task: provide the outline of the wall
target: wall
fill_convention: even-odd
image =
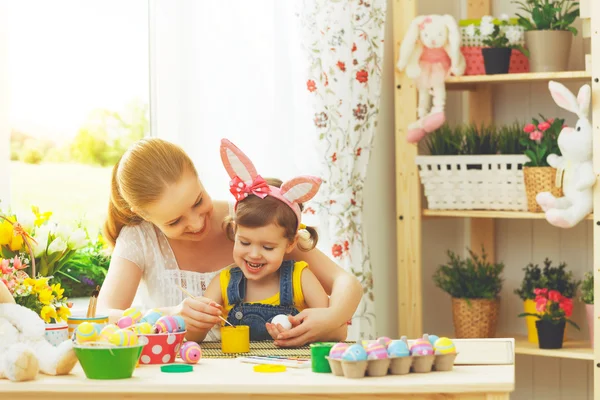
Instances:
[[[365,198],[365,224],[373,258],[378,332],[398,338],[397,323],[395,256],[390,250],[395,247],[395,222],[393,180],[394,161],[392,151],[394,136],[393,99],[393,68],[397,60],[389,60],[394,45],[391,28],[392,1],[388,0],[388,24],[386,30],[386,69],[384,74],[380,129],[377,134],[367,182],[369,196]],[[496,259],[505,263],[504,283],[498,333],[526,335],[525,322],[516,316],[522,309],[521,300],[512,292],[520,283],[525,265],[532,261],[541,264],[546,256],[555,262],[564,261],[579,279],[592,267],[592,223],[586,220],[573,229],[563,230],[552,227],[543,220],[497,220],[496,225]],[[423,222],[422,280],[423,284],[424,332],[452,334],[451,299],[432,284],[431,277],[438,265],[446,261],[446,251],[464,252],[466,243],[464,226],[468,226],[468,219],[439,218],[425,218]],[[545,357],[516,356],[516,390],[511,399],[593,399],[593,362]],[[565,118],[568,124],[574,124],[573,116],[555,106],[548,92],[546,83],[529,84],[508,84],[494,89],[494,116],[497,123],[510,123],[516,119],[525,121],[540,114]],[[418,0],[419,13],[450,13],[458,19],[466,15],[466,1],[450,0],[442,2],[434,0]],[[584,70],[583,49],[590,46],[578,36],[573,42],[569,70]],[[576,304],[573,318],[581,327],[581,332],[568,328],[569,339],[588,339],[584,305]],[[447,115],[452,122],[460,121],[462,116],[461,94],[451,92],[448,98]],[[492,12],[496,16],[505,13],[512,15],[517,7],[509,0],[494,0]],[[580,83],[566,85],[572,90],[577,90]]]
[[[0,178],[5,184],[0,185],[0,208],[6,208],[7,204],[10,199],[10,185],[5,182],[9,182],[10,172],[10,145],[9,100],[10,92],[8,64],[8,10],[9,6],[4,2],[0,2],[0,98]]]

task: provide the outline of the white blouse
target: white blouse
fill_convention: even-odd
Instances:
[[[186,296],[178,287],[179,285],[195,296],[202,296],[211,280],[227,266],[217,271],[204,273],[182,270],[179,267],[172,249],[165,235],[150,222],[144,221],[137,225],[123,227],[117,239],[112,255],[123,258],[137,265],[143,273],[141,282],[134,301],[135,305],[145,310],[152,308],[176,306],[182,302]],[[218,325],[207,335],[207,340],[216,340],[220,338]],[[232,215],[233,206],[230,202],[229,209]]]

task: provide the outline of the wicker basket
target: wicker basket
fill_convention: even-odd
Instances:
[[[423,185],[429,209],[462,210],[506,210],[525,211],[527,207],[527,200],[522,169],[528,158],[524,155],[467,155],[465,156],[417,156],[415,160],[419,170],[419,175]]]
[[[527,201],[527,208],[529,212],[544,212],[535,199],[539,192],[550,192],[556,197],[562,197],[563,193],[562,188],[556,186],[556,169],[552,167],[523,167],[525,186]]]
[[[456,338],[491,338],[495,337],[499,311],[500,299],[491,300],[485,299],[474,299],[452,298],[453,321],[454,325]]]

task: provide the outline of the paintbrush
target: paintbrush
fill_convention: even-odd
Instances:
[[[88,308],[86,316],[88,318],[95,318],[96,313],[97,299],[100,290],[100,286],[96,286],[96,288],[92,293],[88,307]]]
[[[195,299],[196,297],[194,296],[185,289],[182,287],[178,285],[178,288],[185,294],[189,297]],[[237,328],[220,315],[219,314],[219,318],[227,324],[235,328]]]

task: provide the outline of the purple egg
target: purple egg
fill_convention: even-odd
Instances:
[[[347,343],[340,342],[338,343],[337,343],[331,348],[329,353],[329,357],[333,359],[341,359],[343,354],[345,351],[349,346]]]
[[[411,350],[411,354],[416,356],[427,355],[433,355],[434,351],[433,347],[429,341],[430,340],[424,339],[418,339],[416,340],[415,340],[410,349]]]
[[[156,321],[155,328],[156,333],[172,333],[178,331],[178,324],[176,319],[172,316],[163,316]]]
[[[372,343],[368,345],[366,350],[367,352],[367,357],[369,360],[382,359],[388,358],[388,353],[386,347],[382,344],[378,342],[374,343]]]

